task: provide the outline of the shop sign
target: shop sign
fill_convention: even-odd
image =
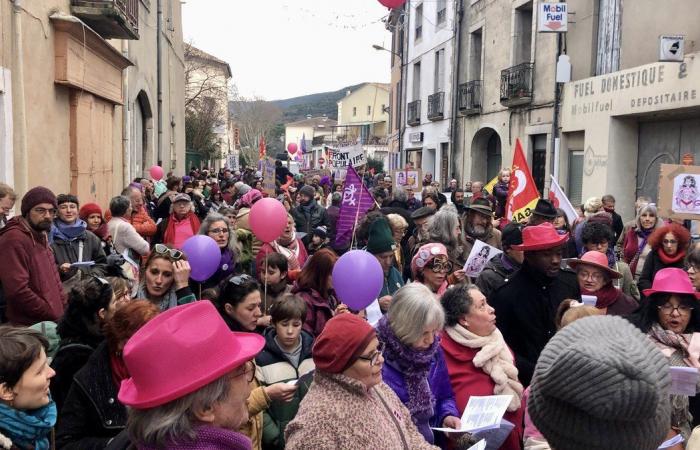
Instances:
[[[539,3],[539,9],[538,32],[553,32],[558,33],[567,31],[568,16],[567,9],[567,3]]]

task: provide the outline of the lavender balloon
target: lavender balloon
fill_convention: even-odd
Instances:
[[[340,301],[353,310],[360,310],[365,308],[377,298],[382,288],[384,277],[382,268],[377,258],[365,250],[352,250],[341,256],[336,262],[332,272],[333,287]]]
[[[202,282],[206,280],[210,277],[217,271],[221,258],[221,252],[216,242],[211,237],[203,235],[196,235],[187,239],[183,245],[182,250],[186,255],[191,268],[190,278],[194,279],[195,281]]]

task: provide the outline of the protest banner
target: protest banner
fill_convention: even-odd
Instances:
[[[407,188],[411,188],[415,191],[419,191],[421,188],[421,176],[422,174],[420,169],[413,169],[411,170],[396,170],[392,172],[393,186],[398,187]]]
[[[226,158],[226,167],[234,171],[240,169],[239,164],[239,159],[237,151],[232,153],[228,154]]]
[[[660,169],[658,199],[658,213],[660,217],[667,217],[679,219],[698,220],[700,213],[700,166],[677,165],[671,164],[661,164]]]
[[[263,189],[268,195],[273,196],[275,195],[276,186],[275,183],[275,159],[270,157],[266,157],[261,160],[261,169],[263,176]]]
[[[535,207],[539,196],[535,183],[529,168],[519,139],[516,139],[516,144],[513,158],[511,179],[509,186],[508,197],[506,207],[506,216],[508,220],[519,222],[528,219]]]
[[[361,144],[360,143],[347,146],[335,148],[329,147],[329,161],[330,167],[334,168],[357,167],[367,163],[367,159]]]
[[[336,227],[336,246],[342,247],[351,242],[357,225],[376,202],[353,167],[348,167],[347,176],[344,183],[342,193],[342,197],[339,214]]]

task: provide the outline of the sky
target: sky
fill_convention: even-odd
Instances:
[[[184,39],[196,47],[229,63],[233,76],[232,81],[244,97],[260,96],[268,100],[275,100],[320,92],[337,90],[349,85],[365,82],[388,82],[390,77],[390,52],[372,49],[373,43],[390,48],[391,37],[381,20],[389,11],[375,0],[187,0],[182,2],[183,28]]]

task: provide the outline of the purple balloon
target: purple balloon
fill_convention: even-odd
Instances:
[[[332,272],[333,287],[340,301],[353,310],[360,310],[365,308],[377,298],[383,286],[384,278],[382,267],[376,257],[364,250],[352,250],[341,256],[336,262]]]
[[[217,271],[221,258],[221,252],[216,242],[211,237],[203,235],[196,235],[187,239],[182,246],[182,250],[186,255],[191,268],[190,278],[194,279],[195,281],[202,282],[206,280],[210,277]]]

